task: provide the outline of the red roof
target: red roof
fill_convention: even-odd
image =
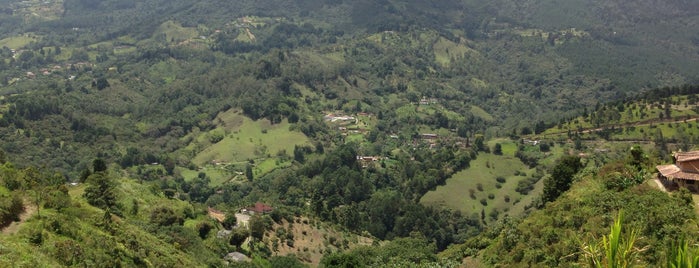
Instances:
[[[249,211],[252,211],[256,213],[268,213],[272,211],[273,209],[272,207],[266,204],[259,202],[258,202],[252,207],[248,208]]]

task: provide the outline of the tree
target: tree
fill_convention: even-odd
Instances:
[[[573,176],[578,172],[582,165],[578,156],[565,156],[559,160],[558,163],[553,169],[550,177],[545,179],[544,184],[544,190],[542,196],[543,203],[549,202],[553,201],[570,188],[573,180]]]
[[[23,170],[24,180],[28,185],[30,190],[33,194],[33,201],[36,206],[37,210],[37,214],[40,218],[40,208],[42,203],[52,189],[54,189],[64,181],[60,174],[55,174],[51,176],[42,173],[34,167],[30,167]]]
[[[252,165],[248,164],[247,163],[245,171],[245,175],[248,181],[253,181],[253,174]]]
[[[234,229],[233,229],[229,240],[229,244],[238,247],[240,247],[245,240],[250,236],[250,232],[248,229],[244,228],[236,228]]]
[[[477,134],[474,139],[474,147],[475,147],[477,151],[484,151],[485,149],[484,140],[484,136],[480,134]]]
[[[83,196],[87,199],[88,203],[92,205],[103,209],[112,208],[112,209],[116,208],[117,200],[116,191],[115,193],[116,182],[111,178],[105,174],[101,172],[95,173],[89,176],[87,180],[88,185],[85,189]]]
[[[251,236],[259,241],[261,241],[264,235],[264,233],[266,229],[265,225],[264,220],[261,216],[257,215],[255,215],[250,218],[249,222],[250,234]]]
[[[234,228],[237,223],[237,219],[234,213],[226,213],[225,216],[224,220],[222,222],[223,227],[229,230]]]
[[[93,172],[95,173],[99,172],[103,172],[107,170],[107,166],[105,161],[99,158],[95,159],[94,159],[92,164],[93,166]]]
[[[500,143],[497,143],[494,145],[493,154],[498,155],[502,155],[502,147]]]

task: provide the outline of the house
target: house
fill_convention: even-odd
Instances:
[[[425,140],[430,140],[437,139],[439,137],[438,134],[428,133],[423,133],[422,135],[421,133],[421,138]]]
[[[674,164],[656,166],[658,172],[658,176],[661,182],[666,185],[673,186],[685,187],[691,191],[695,192],[699,192],[699,167],[699,151],[692,151],[688,152],[678,152],[673,154]]]
[[[247,212],[257,214],[264,214],[269,213],[273,211],[273,207],[270,206],[264,203],[258,202],[253,206],[247,208]]]

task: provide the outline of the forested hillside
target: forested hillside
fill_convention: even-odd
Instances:
[[[427,1],[387,0],[379,1],[305,0],[293,1],[31,0],[4,2],[0,14],[0,130],[3,169],[0,173],[0,222],[8,231],[0,239],[14,246],[0,246],[0,262],[9,265],[97,265],[109,259],[114,266],[210,266],[243,265],[288,267],[292,265],[378,266],[390,263],[453,266],[474,261],[484,265],[565,265],[583,260],[565,257],[578,251],[582,237],[565,236],[544,242],[531,253],[520,244],[541,236],[530,231],[569,225],[548,220],[588,215],[565,231],[599,235],[617,210],[651,214],[673,208],[693,223],[691,203],[674,206],[678,199],[644,185],[655,164],[670,161],[671,151],[695,149],[699,135],[696,125],[699,76],[699,6],[691,1],[481,1],[471,0]],[[643,232],[654,251],[640,258],[644,263],[655,264],[666,256],[656,247],[690,231]],[[640,144],[649,156],[643,163],[622,164],[631,146]],[[633,177],[622,189],[609,189],[604,172]],[[685,228],[684,223],[656,216],[668,228]],[[244,254],[250,262],[238,263],[227,257],[232,251]],[[635,199],[650,203],[642,208],[617,205]],[[628,216],[625,224],[647,224],[641,216]],[[550,252],[550,244],[565,243],[565,250]],[[513,260],[495,256],[502,251],[512,252]],[[583,204],[575,214],[566,202]],[[247,216],[255,206],[269,208]],[[27,259],[34,249],[38,257]]]

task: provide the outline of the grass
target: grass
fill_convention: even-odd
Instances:
[[[444,66],[447,66],[451,63],[452,59],[457,59],[462,58],[468,53],[478,53],[463,45],[455,43],[442,37],[441,36],[433,46],[434,53],[436,62]]]
[[[196,28],[183,27],[171,20],[170,20],[161,24],[157,30],[154,34],[154,36],[164,34],[167,42],[179,43],[180,42],[195,38],[198,36],[198,32]]]
[[[287,121],[277,124],[271,125],[268,120],[262,120],[254,121],[232,110],[221,114],[217,118],[214,122],[219,122],[218,128],[212,131],[218,132],[223,131],[225,135],[222,140],[212,144],[208,141],[208,133],[202,133],[197,139],[197,143],[206,144],[206,147],[195,156],[192,161],[197,165],[203,166],[214,161],[222,163],[238,163],[254,159],[268,158],[275,155],[281,151],[286,151],[286,155],[292,153],[295,145],[302,145],[309,144],[308,138],[302,133],[288,130],[290,125]]]
[[[6,46],[7,47],[11,49],[19,49],[27,45],[31,42],[36,40],[36,38],[25,35],[21,35],[23,36],[18,36],[10,37],[0,40],[0,47]]]
[[[535,171],[528,168],[517,159],[511,156],[481,153],[471,164],[470,168],[457,173],[447,180],[445,185],[440,186],[424,195],[420,202],[425,205],[443,207],[458,210],[466,215],[479,214],[483,209],[487,216],[495,209],[501,214],[520,215],[524,210],[524,205],[529,204],[533,198],[541,191],[541,179],[534,190],[527,195],[521,195],[515,191],[518,181],[527,177],[514,175],[516,171],[524,172],[529,176]],[[500,183],[501,188],[496,188],[496,177],[502,177],[506,179],[505,183]],[[475,199],[471,198],[469,192],[472,188],[475,193]],[[481,198],[487,200],[487,205],[483,206],[480,202]],[[509,202],[505,201],[505,195],[509,195]],[[478,184],[482,185],[482,191],[478,190]],[[494,199],[488,198],[492,193]]]
[[[474,115],[483,119],[489,122],[493,121],[494,119],[492,115],[491,115],[481,108],[477,106],[473,105],[472,104],[470,112]]]
[[[186,181],[190,181],[194,178],[198,176],[198,174],[202,172],[206,174],[211,180],[210,185],[217,186],[222,184],[230,180],[236,176],[231,174],[224,169],[211,165],[202,167],[200,170],[192,170],[178,167],[177,169],[185,180]]]

